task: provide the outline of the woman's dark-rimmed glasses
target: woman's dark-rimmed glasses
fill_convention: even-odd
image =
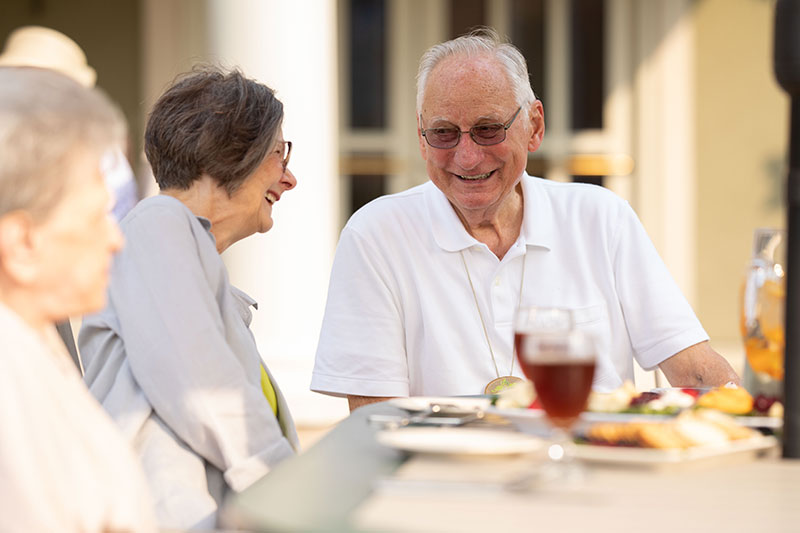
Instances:
[[[509,121],[505,123],[501,123],[479,124],[472,127],[467,131],[462,131],[457,128],[451,127],[439,127],[424,129],[421,130],[421,134],[430,146],[441,149],[449,149],[457,146],[463,133],[468,133],[474,142],[479,145],[485,146],[489,146],[501,143],[506,139],[506,132],[511,126],[520,112],[522,107],[519,107]],[[420,124],[423,118],[420,115]]]
[[[278,141],[282,143],[281,155],[282,161],[282,167],[284,172],[285,172],[289,164],[292,147],[292,141]]]

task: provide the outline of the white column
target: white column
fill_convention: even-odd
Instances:
[[[142,59],[141,64],[141,90],[143,95],[142,116],[142,124],[146,123],[146,117],[153,105],[178,74],[189,71],[194,63],[205,58],[208,37],[205,5],[203,0],[173,0],[166,2],[159,0],[144,0],[141,4],[142,29],[141,40]],[[142,150],[135,165],[144,196],[150,196],[158,193],[158,187],[152,176],[150,168]]]
[[[694,77],[693,48],[694,30],[690,0],[660,0],[638,3],[638,67],[635,78],[635,90],[637,102],[637,158],[635,207],[648,233],[676,281],[690,303],[694,304],[696,295],[696,251],[695,247],[696,201],[696,181],[694,143]]]
[[[634,81],[634,96],[636,103],[636,133],[634,142],[636,159],[634,205],[648,233],[673,277],[690,304],[696,304],[696,237],[695,230],[697,214],[694,139],[694,72],[693,53],[694,31],[691,0],[659,0],[634,3],[637,46],[636,55],[637,63]],[[658,385],[667,384],[659,371]]]
[[[263,0],[208,0],[209,58],[228,67],[239,66],[247,76],[260,80],[275,90],[285,109],[284,136],[294,145],[290,166],[298,181],[296,189],[289,191],[273,209],[274,228],[266,235],[254,235],[234,245],[223,255],[232,282],[260,302],[251,327],[260,351],[287,398],[297,424],[309,426],[329,423],[347,414],[346,401],[311,393],[308,389],[324,306],[331,263],[339,229],[337,188],[338,162],[337,129],[336,0],[295,1]]]

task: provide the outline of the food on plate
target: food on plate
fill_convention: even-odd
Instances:
[[[644,424],[640,431],[640,437],[641,446],[645,447],[665,449],[672,448],[686,448],[692,445],[692,441],[688,440],[675,424],[671,423],[652,423],[648,424]]]
[[[696,397],[682,390],[673,389],[669,389],[644,403],[643,406],[647,411],[656,413],[661,412],[674,412],[691,407],[695,404]]]
[[[536,399],[536,394],[532,382],[525,380],[514,384],[498,393],[497,398],[494,405],[499,408],[523,408],[532,407]]]
[[[730,416],[714,411],[700,410],[682,413],[671,422],[654,422],[604,423],[594,424],[585,431],[584,438],[591,444],[668,449],[679,449],[700,446],[723,445],[731,441],[749,438],[759,435],[757,431],[739,425]]]
[[[670,423],[629,422],[631,423],[601,423],[595,424],[588,429],[584,436],[589,444],[602,445],[623,446],[666,449],[667,448],[685,448],[689,446],[689,442],[676,431],[674,426]]]
[[[686,412],[676,418],[674,424],[676,432],[682,436],[692,446],[715,445],[723,445],[730,440],[727,433],[718,425],[710,420],[703,420],[694,413]]]
[[[754,399],[754,411],[769,416],[777,416],[769,413],[773,412],[773,406],[777,404],[776,411],[780,410],[780,416],[783,417],[782,409],[782,405],[776,396],[769,396],[762,394],[758,394]]]
[[[682,412],[703,408],[711,409],[732,415],[750,415],[783,418],[783,405],[773,397],[758,396],[754,399],[747,390],[732,383],[712,389],[682,388],[658,389],[646,392],[638,392],[631,381],[626,381],[621,387],[610,392],[591,392],[588,402],[587,410],[591,412],[656,415],[676,415]],[[524,381],[498,393],[494,404],[500,408],[541,408],[531,382]]]
[[[754,403],[752,396],[742,387],[731,388],[725,387],[714,389],[699,397],[696,403],[697,407],[704,407],[718,410],[729,414],[742,415],[747,414],[753,411]]]
[[[768,417],[780,418],[784,418],[784,407],[782,403],[775,401],[769,408],[767,412]]]
[[[704,421],[711,422],[726,433],[727,437],[731,440],[738,440],[750,438],[754,435],[753,430],[747,427],[741,425],[731,416],[716,410],[710,409],[698,409],[693,412],[694,416]]]
[[[782,416],[782,406],[772,398],[759,396],[755,399],[744,389],[731,383],[705,392],[701,389],[687,388],[658,389],[653,391],[637,393],[632,383],[626,382],[622,387],[607,393],[591,393],[587,410],[595,412],[670,415],[695,407],[704,407],[735,415],[757,415]],[[772,405],[777,405],[773,411]]]
[[[654,423],[633,422],[629,423],[598,423],[590,427],[585,436],[589,444],[654,448],[684,448],[689,446],[689,442],[680,435],[671,423]]]
[[[652,391],[638,393],[631,381],[626,381],[622,387],[608,393],[593,392],[590,396],[588,407],[588,411],[602,412],[648,414],[675,414],[681,410],[694,405],[696,396],[684,390],[672,389],[661,392]]]
[[[592,392],[589,397],[587,410],[595,412],[620,412],[626,409],[630,406],[632,400],[637,396],[637,392],[632,382],[626,381],[623,386],[608,393]]]

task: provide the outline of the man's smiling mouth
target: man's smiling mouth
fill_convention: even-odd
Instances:
[[[482,180],[487,178],[495,171],[493,171],[486,173],[482,174],[468,175],[460,175],[456,174],[460,179],[469,181],[473,181]]]

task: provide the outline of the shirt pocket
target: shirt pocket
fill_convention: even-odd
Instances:
[[[607,309],[604,303],[584,306],[572,309],[575,330],[576,329],[588,334],[594,340],[597,356],[594,383],[594,387],[600,389],[615,388],[619,385],[619,381],[612,358],[611,349],[611,328]]]
[[[597,304],[588,306],[572,309],[574,324],[576,328],[584,329],[602,322],[607,322],[607,314],[605,304]]]

